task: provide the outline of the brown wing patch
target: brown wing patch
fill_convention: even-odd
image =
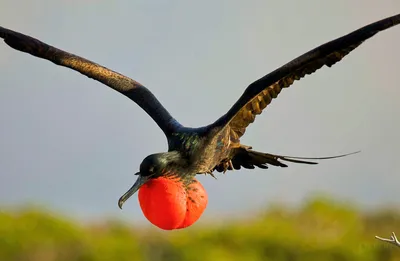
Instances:
[[[229,126],[232,142],[239,142],[239,138],[244,134],[247,126],[255,120],[256,116],[262,113],[262,112],[280,92],[284,88],[290,86],[294,81],[302,78],[306,75],[311,74],[325,65],[330,67],[339,61],[366,40],[374,36],[379,32],[396,25],[400,24],[400,14],[383,19],[365,26],[348,34],[321,45],[289,62],[281,67],[259,79],[248,86],[243,94],[231,108],[228,112],[213,123],[213,127],[218,130]]]
[[[326,56],[312,61],[304,65],[290,73],[273,84],[268,86],[241,108],[238,112],[232,119],[229,124],[230,128],[230,135],[233,142],[239,142],[240,137],[244,135],[247,126],[254,122],[257,115],[261,114],[263,110],[271,103],[272,99],[276,98],[283,88],[286,88],[293,84],[295,80],[299,80],[305,76],[313,73],[325,65],[330,67],[339,61],[350,52],[363,42],[358,43],[350,46],[342,50],[333,52]],[[296,58],[285,66],[291,66],[297,62]]]

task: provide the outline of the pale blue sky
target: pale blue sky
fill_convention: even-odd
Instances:
[[[0,0],[0,26],[23,32],[55,46],[85,57],[127,75],[147,86],[182,124],[189,126],[201,126],[212,122],[226,112],[250,83],[308,50],[369,23],[400,12],[399,0],[271,1],[203,1],[195,3],[187,1],[142,1]],[[226,219],[256,212],[271,202],[299,203],[315,193],[324,193],[355,202],[365,207],[393,204],[400,205],[399,122],[400,25],[376,35],[332,68],[325,68],[284,90],[247,131],[242,142],[261,151],[296,156],[326,156],[362,150],[360,154],[340,159],[323,161],[317,166],[291,165],[287,169],[273,168],[266,170],[241,170],[218,176],[218,181],[208,177],[199,177],[209,194],[209,205],[201,220],[208,220],[217,217]],[[13,206],[31,202],[81,218],[111,216],[129,220],[133,223],[144,220],[135,196],[125,204],[123,212],[118,209],[117,200],[135,180],[134,174],[143,158],[149,154],[167,150],[166,140],[156,124],[132,101],[103,85],[73,71],[16,51],[0,43],[0,206]]]

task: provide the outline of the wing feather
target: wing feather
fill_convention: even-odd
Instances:
[[[6,44],[15,49],[52,62],[58,65],[70,68],[83,74],[108,86],[131,99],[147,112],[163,131],[167,137],[179,127],[180,125],[169,113],[152,93],[145,87],[132,79],[86,59],[54,47],[29,36],[1,27],[0,28],[0,36]]]
[[[245,132],[247,127],[254,122],[257,115],[261,114],[264,109],[278,96],[282,89],[291,86],[295,81],[313,73],[325,65],[330,67],[341,60],[348,54],[359,46],[366,40],[381,31],[389,28],[400,23],[400,14],[383,19],[379,21],[363,27],[351,33],[324,44],[302,55],[256,81],[249,85],[243,94],[227,113],[211,125],[218,129],[223,128],[228,125],[230,129],[231,141],[238,143],[240,138]]]

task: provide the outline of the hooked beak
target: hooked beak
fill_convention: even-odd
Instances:
[[[122,206],[126,200],[128,200],[132,195],[138,191],[140,187],[148,181],[149,177],[141,176],[139,172],[134,175],[138,175],[138,178],[131,188],[123,195],[120,198],[118,202],[118,205],[121,210],[122,208]]]

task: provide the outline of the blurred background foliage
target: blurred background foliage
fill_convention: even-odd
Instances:
[[[0,260],[9,261],[43,261],[58,260],[62,261],[139,260],[186,260],[195,261],[274,260],[337,261],[376,260],[389,261],[400,260],[400,248],[375,240],[374,235],[389,237],[392,231],[400,232],[400,212],[396,210],[376,210],[368,212],[359,211],[355,205],[337,202],[326,198],[313,198],[300,207],[295,209],[276,204],[265,209],[252,217],[238,220],[198,223],[187,229],[165,232],[154,227],[148,228],[135,227],[124,222],[111,220],[89,224],[70,219],[40,208],[26,207],[16,209],[0,210]]]

